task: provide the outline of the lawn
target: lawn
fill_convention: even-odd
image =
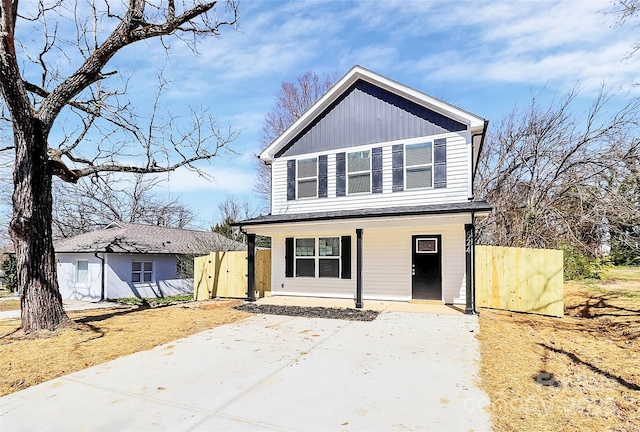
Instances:
[[[490,410],[495,431],[530,430],[547,431],[640,431],[640,276],[640,268],[616,268],[608,270],[603,280],[597,281],[591,280],[565,283],[565,317],[555,318],[482,309],[480,314],[481,386],[489,395],[491,403]],[[554,386],[545,386],[540,384],[548,376],[540,377],[541,372],[553,374]]]
[[[15,392],[51,379],[126,355],[144,350],[221,325],[235,321],[251,315],[233,308],[239,301],[214,301],[192,302],[156,308],[137,305],[120,306],[114,309],[98,309],[68,313],[74,323],[54,332],[42,332],[24,337],[19,331],[20,322],[17,318],[0,320],[0,358],[4,359],[0,365],[0,396]]]

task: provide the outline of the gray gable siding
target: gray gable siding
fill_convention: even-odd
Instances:
[[[359,79],[341,96],[296,137],[276,154],[276,158],[333,150],[370,144],[466,130],[466,125],[407,100],[393,93]]]

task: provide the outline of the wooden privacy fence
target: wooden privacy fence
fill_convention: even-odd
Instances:
[[[248,285],[247,270],[247,251],[235,251],[231,252],[212,252],[208,255],[194,258],[194,300],[203,300],[220,297],[235,298],[247,298]],[[270,281],[271,250],[256,250],[255,257],[255,294],[256,298],[264,297],[266,291],[271,291]]]
[[[487,246],[475,246],[475,268],[476,306],[524,312],[529,312],[562,317],[564,312],[563,263],[563,252],[559,250],[536,249]]]

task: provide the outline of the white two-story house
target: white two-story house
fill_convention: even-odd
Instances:
[[[239,222],[240,227],[250,235],[249,279],[252,279],[251,249],[254,235],[263,235],[272,237],[272,295],[354,298],[358,307],[367,299],[392,300],[428,300],[447,303],[465,303],[472,287],[473,230],[474,217],[485,214],[492,209],[487,203],[473,200],[473,178],[488,122],[480,117],[356,65],[303,115],[259,155],[260,159],[272,167],[271,214]]]

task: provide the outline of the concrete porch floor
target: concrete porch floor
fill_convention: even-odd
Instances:
[[[363,300],[363,309],[368,310],[396,312],[409,312],[448,315],[464,314],[464,305],[448,305],[436,303],[431,303],[392,301]],[[290,296],[269,296],[257,299],[256,304],[309,307],[355,308],[355,301],[351,299],[323,298],[315,297]]]

